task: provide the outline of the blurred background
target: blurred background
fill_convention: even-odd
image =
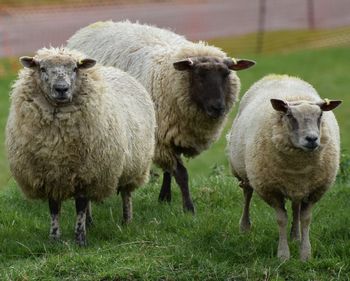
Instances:
[[[273,52],[281,49],[310,48],[345,45],[350,43],[350,0],[344,0],[228,0],[136,0],[132,1],[122,0],[11,0],[0,0],[0,57],[15,56],[32,53],[39,48],[51,45],[56,46],[64,44],[69,37],[78,29],[93,22],[103,20],[112,20],[117,21],[127,19],[156,25],[160,27],[168,28],[180,34],[184,34],[189,40],[202,40],[217,39],[231,36],[240,37],[232,52],[237,53],[255,53]],[[297,32],[278,32],[272,35],[267,32],[283,30],[287,31],[300,30]]]
[[[255,52],[259,53],[272,52],[282,49],[308,48],[347,45],[350,41],[350,0],[342,0],[243,0],[137,0],[132,1],[122,0],[104,0],[100,1],[86,0],[1,0],[0,5],[0,57],[15,56],[32,53],[39,48],[51,45],[56,46],[64,44],[69,37],[78,29],[93,22],[103,20],[112,20],[117,21],[127,19],[156,25],[160,27],[168,28],[180,34],[184,34],[189,40],[206,40],[231,36],[241,36],[234,51],[248,53]],[[276,33],[273,39],[267,32],[285,30],[291,31],[296,29],[300,32]]]
[[[32,55],[38,48],[64,45],[67,39],[80,28],[97,21],[113,20],[118,21],[127,19],[170,29],[194,41],[203,40],[221,48],[231,56],[255,59],[258,63],[254,68],[239,73],[242,83],[241,96],[250,85],[268,73],[286,73],[300,77],[314,85],[323,98],[344,99],[344,104],[335,111],[340,124],[344,151],[350,151],[350,128],[348,104],[349,97],[350,25],[350,0],[344,0],[179,0],[84,0],[0,0],[0,138],[4,139],[3,133],[9,107],[8,92],[19,68],[18,57],[24,55]],[[227,163],[224,151],[225,147],[225,136],[235,115],[237,105],[232,113],[220,140],[203,154],[187,164],[192,175],[206,175],[212,172],[228,172]],[[0,141],[0,167],[4,172],[0,177],[6,182],[10,178],[4,153],[3,141]],[[350,174],[350,157],[344,153],[343,170]]]

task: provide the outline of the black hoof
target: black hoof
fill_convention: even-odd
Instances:
[[[160,203],[165,203],[163,202],[167,203],[170,203],[171,201],[171,194],[160,194],[158,200]]]
[[[87,244],[86,240],[86,236],[85,233],[76,233],[75,238],[76,244],[81,247],[85,247]]]
[[[189,202],[185,203],[183,207],[183,211],[186,213],[190,213],[195,214],[195,210],[194,206],[192,202]]]

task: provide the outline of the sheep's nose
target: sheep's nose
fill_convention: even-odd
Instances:
[[[224,114],[225,110],[225,108],[223,104],[219,103],[218,104],[214,104],[209,106],[209,111],[210,115],[212,115],[216,117],[221,116]]]
[[[308,143],[313,143],[317,141],[318,139],[318,137],[316,136],[309,136],[305,137],[305,138]]]
[[[318,137],[316,136],[307,136],[305,137],[306,143],[305,147],[309,149],[313,149],[317,148],[319,144],[317,143],[318,139]]]
[[[63,96],[68,90],[69,88],[65,85],[56,85],[54,88],[56,92]]]

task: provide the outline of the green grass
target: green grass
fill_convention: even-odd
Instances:
[[[350,206],[349,202],[350,194],[349,183],[344,182],[333,187],[314,209],[311,230],[311,241],[313,249],[313,259],[305,264],[298,260],[298,245],[290,242],[292,258],[289,262],[280,262],[276,257],[278,234],[273,211],[257,196],[253,196],[252,209],[253,230],[249,235],[241,235],[237,229],[242,205],[242,195],[236,181],[228,174],[227,163],[224,152],[225,142],[224,137],[233,120],[233,112],[221,139],[209,150],[187,164],[191,178],[191,188],[197,211],[196,216],[184,215],[181,209],[181,198],[178,188],[174,185],[173,204],[160,206],[157,202],[160,179],[134,192],[134,221],[127,227],[120,225],[121,205],[120,198],[115,196],[94,207],[95,224],[88,232],[88,248],[78,248],[73,242],[74,210],[73,201],[68,201],[63,206],[61,225],[63,234],[61,243],[50,242],[48,238],[49,217],[47,203],[28,201],[24,199],[9,176],[3,145],[5,120],[8,113],[8,88],[15,75],[3,73],[0,80],[0,187],[0,280],[243,280],[350,280]],[[313,84],[323,97],[344,99],[344,104],[335,111],[341,127],[343,149],[350,151],[350,134],[348,84],[348,48],[333,48],[327,49],[248,57],[259,62],[255,68],[240,73],[242,84],[242,93],[255,81],[268,73],[287,73],[298,76]],[[3,69],[8,69],[11,61],[2,62]]]
[[[349,46],[350,42],[350,27],[339,27],[341,28],[325,29],[312,29],[290,30],[281,30],[268,32],[264,33],[262,49],[259,51],[264,54],[274,54],[277,52],[284,52],[284,53],[302,49],[312,49],[326,47],[330,47]],[[231,38],[218,38],[210,41],[215,45],[220,46],[226,51],[235,55],[240,54],[248,54],[255,53],[257,48],[256,46],[257,42],[257,33],[250,33],[244,35]]]

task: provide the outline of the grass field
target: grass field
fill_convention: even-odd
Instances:
[[[296,243],[290,243],[292,256],[291,261],[281,262],[276,258],[278,234],[273,211],[257,196],[253,196],[252,209],[253,230],[249,235],[241,235],[237,229],[242,205],[242,195],[237,183],[228,173],[226,157],[224,153],[225,135],[232,122],[235,111],[231,116],[222,138],[209,150],[187,164],[191,178],[191,188],[197,211],[196,216],[183,214],[181,208],[181,198],[178,188],[174,186],[173,204],[160,206],[157,202],[160,178],[134,193],[134,221],[127,227],[120,225],[121,203],[119,197],[110,198],[102,204],[94,206],[95,225],[88,231],[88,248],[78,248],[73,242],[74,210],[73,201],[66,202],[63,207],[61,223],[63,236],[60,243],[50,242],[48,238],[49,217],[47,203],[27,201],[23,198],[9,174],[4,154],[4,129],[8,108],[8,90],[14,75],[2,73],[0,84],[0,187],[0,280],[230,280],[350,280],[350,206],[349,202],[350,194],[349,182],[337,183],[314,209],[311,230],[311,241],[313,249],[313,259],[305,264],[298,260],[298,247]],[[335,111],[340,124],[343,148],[350,150],[349,73],[348,68],[349,48],[334,48],[250,57],[258,62],[255,68],[240,73],[242,84],[242,93],[255,81],[270,72],[296,75],[312,83],[323,97],[342,99],[345,103]],[[230,43],[226,41],[225,49],[231,50]],[[5,70],[11,66],[7,61]]]

